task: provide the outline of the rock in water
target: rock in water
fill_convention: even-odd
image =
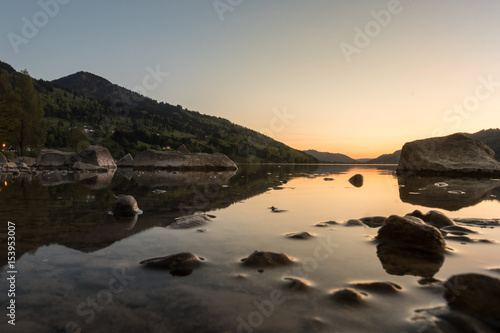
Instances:
[[[127,195],[118,195],[116,199],[115,203],[113,207],[112,214],[118,217],[123,216],[133,216],[137,214],[141,214],[142,212],[138,207],[137,201],[133,196]]]
[[[362,175],[361,174],[357,174],[353,176],[349,179],[349,181],[353,186],[358,187],[358,188],[363,186],[364,179]]]
[[[357,290],[350,288],[345,288],[341,289],[333,290],[330,296],[331,299],[337,303],[347,306],[361,306],[365,304],[364,297],[368,296],[366,293],[357,291]]]
[[[140,262],[141,265],[145,265],[153,268],[164,269],[169,270],[172,275],[177,276],[184,276],[188,275],[192,273],[193,269],[198,268],[201,264],[203,259],[192,253],[188,252],[184,252],[176,254],[170,255],[163,257],[154,258],[145,260]]]
[[[359,289],[372,292],[384,294],[395,294],[399,292],[402,288],[398,285],[394,283],[390,282],[355,282],[351,284],[355,288]]]
[[[98,146],[89,146],[80,152],[81,162],[92,165],[112,169],[116,169],[117,166],[108,149],[104,147]]]
[[[395,243],[407,247],[411,247],[430,252],[440,252],[444,250],[446,245],[443,236],[440,231],[436,228],[427,224],[418,218],[409,216],[403,217],[392,215],[386,221],[382,227],[378,231],[377,239],[386,242]]]
[[[415,211],[408,215],[416,217],[431,225],[437,227],[435,228],[440,228],[450,226],[455,226],[456,224],[455,222],[441,212],[433,210],[429,211],[427,214],[423,215],[419,210],[415,210]]]
[[[443,295],[447,302],[450,308],[455,309],[468,311],[477,314],[486,319],[493,322],[500,328],[500,280],[489,276],[478,274],[464,274],[453,276],[446,281],[444,285],[445,291]]]
[[[81,161],[81,157],[77,153],[73,152],[64,152],[52,149],[42,149],[37,159],[36,164],[39,168],[58,169],[66,169],[72,167],[75,162]]]
[[[176,218],[174,223],[171,224],[167,227],[174,229],[184,229],[198,227],[203,225],[207,223],[210,219],[207,215],[203,214],[196,214],[192,215],[184,216]]]
[[[293,262],[287,255],[283,253],[279,253],[260,251],[254,251],[248,258],[242,259],[244,265],[246,266],[259,268],[264,267],[273,267],[289,265],[293,263]]]
[[[469,138],[462,134],[454,134],[448,136],[425,139],[406,143],[403,147],[400,160],[397,169],[398,174],[446,175],[455,176],[477,175],[482,176],[500,175],[500,163],[494,159],[495,152],[489,147],[480,141]]]
[[[305,240],[313,237],[313,235],[308,232],[293,232],[295,233],[290,233],[286,235],[288,238],[295,239]]]

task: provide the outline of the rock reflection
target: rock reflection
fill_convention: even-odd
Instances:
[[[205,172],[197,171],[174,171],[170,172],[166,171],[152,172],[147,172],[133,170],[132,174],[132,178],[137,181],[143,186],[152,187],[177,186],[204,185],[213,183],[222,184],[228,183],[231,178],[236,174],[236,171]]]
[[[74,172],[62,171],[58,170],[54,171],[48,171],[39,173],[40,184],[43,186],[57,186],[66,184],[77,183],[81,183],[90,189],[95,190],[106,188],[111,185],[111,183],[115,172],[114,168],[105,173],[83,172]]]
[[[409,275],[421,277],[427,279],[431,279],[440,269],[444,261],[444,255],[441,253],[437,253],[427,252],[391,244],[384,243],[377,246],[377,255],[384,269],[388,274],[401,276],[404,275]]]
[[[402,201],[410,204],[443,209],[450,211],[455,211],[465,207],[473,206],[483,201],[492,197],[492,193],[500,188],[500,181],[492,179],[458,178],[436,177],[426,177],[413,176],[409,177],[398,177],[400,198]]]

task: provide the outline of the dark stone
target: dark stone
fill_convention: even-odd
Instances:
[[[327,227],[329,226],[339,224],[335,221],[327,221],[325,222],[320,222],[315,225],[315,226],[320,227]]]
[[[444,284],[445,291],[443,295],[450,308],[474,313],[494,323],[500,327],[500,280],[489,276],[478,274],[464,274],[452,276]]]
[[[362,175],[361,174],[357,174],[353,176],[349,179],[349,181],[353,186],[358,187],[358,188],[363,186],[364,179]]]
[[[308,239],[313,237],[313,235],[307,232],[297,232],[295,233],[290,233],[286,235],[288,238],[304,240]]]
[[[446,244],[440,231],[436,228],[425,223],[421,219],[407,216],[403,217],[392,215],[387,220],[378,232],[377,239],[386,242],[397,243],[406,247],[414,247],[425,251],[434,252],[442,252],[445,248]]]
[[[390,282],[356,282],[351,284],[352,287],[366,291],[384,294],[396,294],[401,291],[402,288],[398,285],[394,283]]]
[[[199,257],[192,253],[186,252],[170,255],[163,257],[154,258],[145,260],[140,262],[141,265],[145,265],[152,268],[162,269],[169,270],[172,275],[179,276],[184,276],[188,275],[192,273],[193,269],[198,268],[201,264],[203,259]]]
[[[325,178],[322,180],[327,181],[332,181],[335,179],[331,178]]]
[[[289,291],[306,292],[311,290],[311,287],[309,282],[303,279],[295,277],[287,277],[283,279],[286,281],[284,288]]]
[[[357,290],[350,288],[345,288],[341,289],[337,289],[332,291],[330,298],[337,303],[346,306],[360,306],[365,305],[364,297],[368,296],[366,293],[357,291]]]
[[[359,220],[355,219],[352,219],[348,220],[345,224],[345,226],[351,227],[354,226],[366,226]]]
[[[442,231],[444,231],[452,234],[459,235],[472,234],[477,233],[477,232],[467,228],[456,225],[452,226],[447,226],[439,229]]]
[[[134,216],[143,212],[137,207],[138,205],[136,199],[132,196],[128,195],[118,195],[116,199],[112,212],[116,216]]]
[[[256,268],[265,267],[275,267],[289,265],[293,264],[293,262],[286,254],[282,253],[278,253],[262,251],[255,251],[247,258],[242,259],[244,265],[250,267],[258,267]]]
[[[380,216],[375,216],[373,217],[369,217],[361,218],[360,220],[363,224],[368,226],[372,228],[375,228],[379,227],[383,225],[387,219],[386,217]]]

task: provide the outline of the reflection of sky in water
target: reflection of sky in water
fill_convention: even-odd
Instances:
[[[202,227],[206,232],[165,228],[178,214],[177,209],[184,199],[193,202],[193,196],[182,197],[182,193],[190,190],[188,184],[181,188],[160,187],[168,192],[158,195],[151,193],[155,189],[135,181],[113,181],[108,189],[91,189],[75,183],[68,187],[34,188],[30,197],[30,185],[15,195],[28,194],[29,204],[9,199],[11,208],[2,207],[2,215],[18,223],[18,248],[27,250],[18,261],[16,331],[62,330],[71,321],[86,331],[96,332],[235,331],[242,322],[257,324],[261,319],[254,311],[263,313],[259,328],[265,331],[313,331],[324,324],[327,330],[337,329],[376,332],[412,330],[406,323],[415,308],[445,304],[433,287],[419,285],[420,277],[388,275],[382,266],[373,239],[378,229],[339,225],[323,228],[313,226],[319,222],[333,220],[340,222],[353,218],[378,215],[405,214],[417,209],[427,212],[427,208],[400,201],[398,181],[391,167],[379,169],[367,167],[321,166],[312,178],[303,176],[291,179],[287,174],[302,175],[300,170],[290,171],[283,168],[253,169],[245,173],[241,171],[210,200],[217,202],[210,213],[217,216]],[[488,268],[500,266],[498,244],[448,242],[454,251],[446,254],[444,262],[435,277],[442,281],[454,274],[468,272],[486,273]],[[326,296],[330,290],[345,287],[354,281],[391,281],[403,287],[399,295],[391,296],[369,293],[366,307],[354,311],[331,303]],[[175,277],[164,271],[143,269],[138,263],[145,259],[189,250],[205,259],[202,266],[186,277]],[[132,193],[143,211],[132,230],[122,226],[106,214],[113,204],[113,195]],[[267,269],[262,273],[242,266],[240,260],[255,250],[283,252],[297,261],[292,267]],[[490,200],[453,212],[442,211],[450,217],[498,217],[499,201]],[[304,293],[285,291],[286,276],[300,277],[310,282],[312,290]],[[471,238],[500,240],[500,230],[470,227],[477,231]],[[288,232],[308,231],[316,236],[308,240],[292,240],[285,237]],[[364,174],[364,186],[355,189],[347,180],[356,173]],[[44,228],[52,228],[57,234],[47,234],[48,243],[35,237]],[[276,180],[289,179],[282,190],[262,191],[277,185]],[[286,299],[282,304],[267,303],[277,293]],[[6,290],[6,273],[1,273],[0,290]],[[271,213],[271,205],[287,211],[282,213]],[[1,332],[14,331],[2,321]],[[6,294],[1,292],[0,305],[6,306]],[[7,189],[3,187],[1,199],[6,200]],[[241,193],[252,187],[252,196]],[[26,212],[27,207],[43,212]],[[37,249],[29,244],[46,244]],[[24,232],[21,228],[32,228],[32,232]],[[330,176],[334,181],[323,181]]]

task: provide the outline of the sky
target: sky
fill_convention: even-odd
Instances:
[[[154,99],[223,118],[266,134],[296,149],[309,149],[346,154],[354,158],[371,158],[400,149],[405,142],[435,136],[500,127],[500,2],[496,0],[369,0],[151,0],[143,1],[121,0],[0,0],[0,59],[18,70],[27,69],[32,77],[52,80],[81,71],[91,72],[121,86],[138,91]]]

